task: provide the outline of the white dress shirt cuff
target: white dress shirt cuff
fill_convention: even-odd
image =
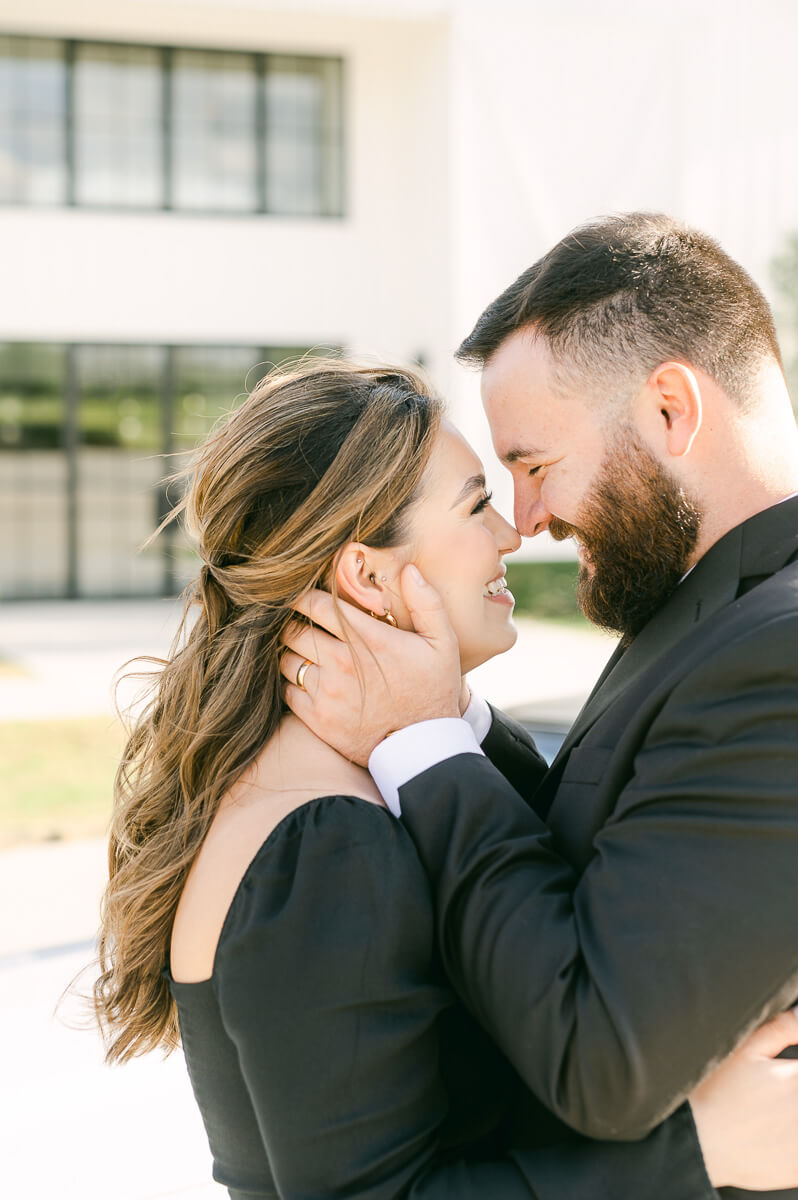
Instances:
[[[391,812],[398,818],[401,814],[399,788],[429,768],[451,757],[464,753],[483,754],[471,723],[464,718],[439,718],[414,724],[396,732],[375,747],[369,759],[368,768],[377,787]]]
[[[491,727],[493,716],[488,703],[481,697],[472,691],[470,701],[462,718],[471,726],[480,747],[484,741]]]

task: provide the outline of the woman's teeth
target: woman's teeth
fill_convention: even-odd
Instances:
[[[491,596],[499,594],[507,591],[506,580],[504,576],[498,579],[490,582],[486,585],[485,594]]]

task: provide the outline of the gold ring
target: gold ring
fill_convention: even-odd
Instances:
[[[305,659],[298,669],[296,679],[296,685],[304,690],[306,690],[304,686],[304,679],[309,666],[313,665],[311,660]]]

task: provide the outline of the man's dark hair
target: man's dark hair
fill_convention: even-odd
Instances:
[[[633,212],[598,219],[569,233],[487,307],[456,353],[458,361],[483,367],[507,336],[527,326],[546,339],[563,385],[584,391],[586,379],[616,395],[628,390],[631,381],[644,380],[659,363],[675,358],[703,370],[744,407],[754,398],[757,372],[766,359],[782,363],[770,305],[749,275],[710,237],[661,214]]]

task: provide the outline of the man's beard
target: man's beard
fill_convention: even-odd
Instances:
[[[597,482],[581,508],[578,527],[554,518],[549,523],[549,533],[557,540],[575,536],[589,559],[589,568],[581,564],[577,589],[578,606],[589,620],[600,627],[622,633],[627,643],[642,629],[670,595],[688,569],[698,538],[702,511],[639,440],[632,429],[622,429],[604,457]]]

